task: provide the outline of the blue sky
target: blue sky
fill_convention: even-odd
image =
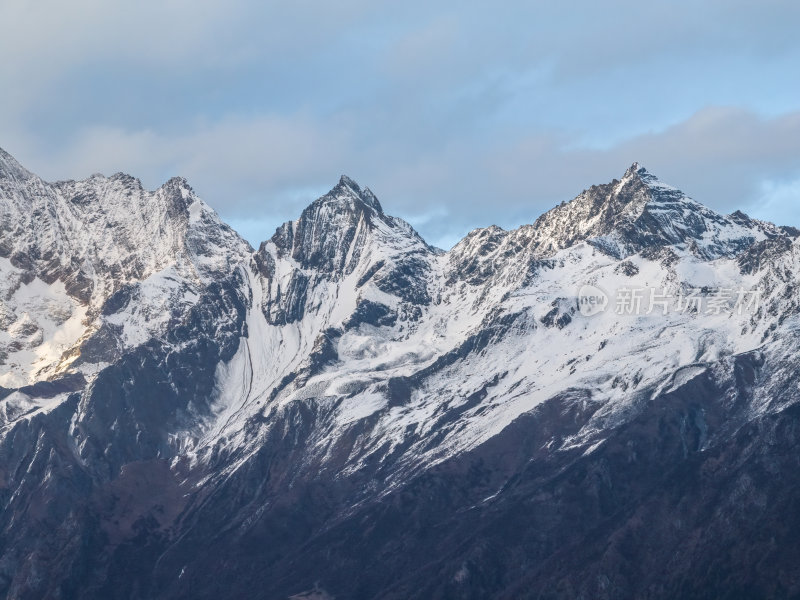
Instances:
[[[611,181],[636,161],[701,202],[723,212],[738,210],[783,224],[800,224],[800,3],[787,1],[629,2],[437,2],[298,1],[289,3],[247,1],[167,0],[126,3],[4,0],[0,5],[0,145],[45,179],[82,178],[94,173],[129,172],[153,189],[172,175],[186,176],[196,190],[252,243],[265,239],[346,173],[375,192],[388,212],[408,219],[430,242],[447,248],[472,228],[494,224],[513,228],[591,185]]]

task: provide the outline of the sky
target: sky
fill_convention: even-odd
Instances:
[[[723,213],[738,210],[780,224],[800,225],[800,4],[795,0],[658,2],[594,1],[419,2],[340,1],[168,0],[111,3],[98,0],[1,0],[0,15],[0,146],[46,180],[80,179],[95,173],[130,172],[152,190],[174,175],[186,177],[197,193],[253,244],[270,237],[279,224],[293,218],[346,174],[377,194],[386,212],[407,219],[431,243],[447,249],[471,229],[495,224],[509,228],[533,221],[538,215],[590,186],[617,178],[635,161],[697,200]]]

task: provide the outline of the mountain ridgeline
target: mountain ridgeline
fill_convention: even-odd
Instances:
[[[427,244],[407,222],[387,214],[374,194],[343,175],[338,184],[254,250],[179,178],[151,192],[126,174],[49,184],[0,151],[0,578],[0,598],[162,599],[699,598],[800,597],[800,356],[800,232],[736,214],[718,215],[634,163],[619,180],[593,187],[512,232],[494,226],[473,231],[446,253]],[[581,288],[608,295],[607,309],[591,315],[581,309]]]

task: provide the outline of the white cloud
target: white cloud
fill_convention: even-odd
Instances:
[[[800,5],[782,0],[755,5],[741,0],[662,5],[620,0],[610,3],[549,4],[516,2],[490,7],[483,2],[381,4],[363,0],[283,2],[152,0],[122,5],[83,0],[71,2],[8,0],[0,4],[0,144],[46,178],[77,178],[96,172],[127,171],[153,188],[172,175],[185,175],[208,201],[233,220],[253,217],[269,224],[295,217],[304,204],[333,184],[343,171],[372,188],[390,211],[401,216],[437,215],[418,224],[433,243],[445,244],[477,225],[518,225],[594,183],[610,180],[636,159],[705,203],[724,211],[769,204],[777,215],[795,192],[793,186],[764,200],[764,183],[800,179],[800,111],[797,81],[789,76],[800,55],[800,43],[794,28]]]

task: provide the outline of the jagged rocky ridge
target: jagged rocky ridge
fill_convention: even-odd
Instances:
[[[151,193],[125,174],[73,182],[45,183],[0,150],[0,529],[0,593],[9,598],[218,598],[222,597],[453,598],[789,597],[800,593],[797,533],[797,288],[800,265],[798,231],[706,209],[635,164],[617,181],[594,187],[513,232],[491,227],[474,231],[447,253],[428,246],[406,222],[385,214],[375,195],[346,178],[253,251],[177,178]],[[690,290],[757,289],[762,297],[756,311],[582,315],[575,296],[587,284],[609,291],[624,287],[656,288],[677,296]]]

